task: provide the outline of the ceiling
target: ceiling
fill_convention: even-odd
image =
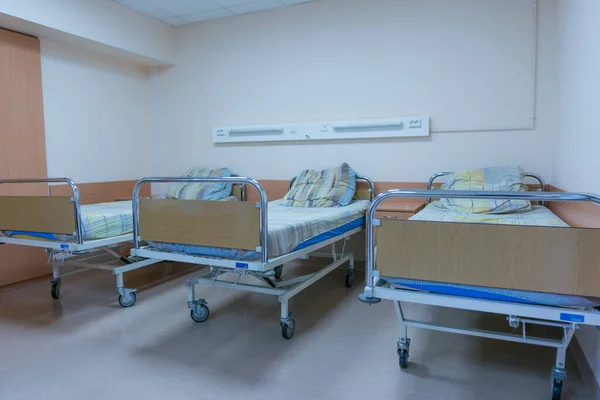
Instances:
[[[113,0],[120,4],[136,11],[174,26],[180,26],[185,24],[216,19],[275,8],[290,5],[309,2],[315,0]]]

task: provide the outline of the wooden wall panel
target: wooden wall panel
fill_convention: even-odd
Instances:
[[[266,190],[269,201],[280,199],[284,197],[288,190],[289,180],[259,180]],[[375,195],[391,189],[426,189],[428,183],[424,182],[375,182]],[[252,201],[258,201],[259,199],[258,192],[252,187],[247,185],[246,190],[247,200]],[[391,204],[400,202],[413,203],[420,203],[422,202],[415,199],[392,199],[385,202]],[[369,189],[367,182],[360,180],[357,184],[357,191],[364,192]],[[366,194],[360,196],[366,198]]]
[[[47,177],[41,68],[40,49],[39,39],[0,29],[0,178],[20,178]],[[2,245],[0,249],[0,286],[45,275],[49,272],[46,262],[47,257],[43,249],[34,249],[20,246]],[[46,184],[30,184],[26,185],[0,185],[0,195],[48,196],[48,189]]]
[[[289,180],[261,180],[259,181],[264,187],[269,201],[278,200],[284,197],[288,190]],[[253,187],[249,185],[246,185],[246,200],[255,202],[260,201],[260,197],[257,190]]]
[[[80,204],[92,204],[125,200],[130,200],[132,197],[132,192],[137,180],[130,180],[126,181],[120,181],[104,182],[76,184],[80,193]],[[70,186],[61,184],[62,185],[50,185],[50,195],[54,197],[68,197],[72,196],[72,191]],[[151,193],[151,184],[145,184],[140,191],[140,197],[150,197]]]
[[[569,225],[573,227],[600,228],[600,205],[587,202],[549,202],[548,207],[558,216]],[[563,192],[563,190],[548,184],[548,191]]]

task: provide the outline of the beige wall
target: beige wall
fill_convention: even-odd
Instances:
[[[154,174],[155,154],[152,71],[147,68],[143,68],[121,62],[112,58],[66,47],[42,40],[42,73],[48,173],[52,177],[69,177],[78,183],[135,179]]]
[[[360,0],[327,0],[265,12],[190,25],[177,30],[175,66],[161,74],[159,80],[159,157],[161,174],[179,174],[193,165],[227,165],[237,173],[259,178],[286,179],[307,167],[328,167],[346,160],[357,170],[378,180],[395,181],[424,181],[434,172],[499,164],[521,164],[527,169],[548,176],[550,169],[550,138],[554,123],[554,0],[542,0],[540,7],[537,129],[505,132],[493,129],[527,126],[531,115],[533,48],[533,3],[527,0],[464,0],[448,2],[444,0],[411,1],[383,0],[368,1]],[[214,125],[290,122],[404,116],[429,115],[435,130],[488,129],[492,132],[437,133],[426,139],[352,142],[345,141],[313,144],[263,144],[216,146],[212,144],[211,129]]]
[[[596,0],[560,0],[558,12],[559,18],[558,25],[559,29],[558,46],[559,51],[558,74],[559,85],[557,99],[558,120],[556,134],[553,141],[554,145],[552,171],[552,182],[558,187],[571,191],[580,191],[600,193],[600,162],[597,157],[600,146],[600,135],[597,121],[598,93],[600,93],[600,78],[597,73],[600,69],[600,27],[597,22],[600,11],[600,3]],[[592,327],[583,327],[576,336],[600,385],[600,333]]]

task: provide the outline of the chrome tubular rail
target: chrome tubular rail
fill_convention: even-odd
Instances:
[[[383,201],[392,198],[426,198],[430,197],[439,198],[495,199],[540,201],[579,202],[589,202],[600,205],[600,195],[594,194],[578,193],[556,192],[527,192],[493,191],[459,191],[437,190],[408,190],[397,189],[384,192],[378,195],[371,204],[367,212],[366,230],[367,246],[366,282],[365,295],[368,298],[373,291],[375,284],[373,280],[374,276],[375,263],[374,256],[375,252],[374,245],[374,227],[379,224],[375,217],[376,210]]]
[[[443,177],[452,173],[453,172],[438,172],[431,176],[428,181],[427,189],[430,190],[434,190],[434,186],[433,185],[435,180],[439,178]],[[431,203],[431,197],[427,197],[426,199],[426,203],[427,205]]]
[[[244,177],[225,177],[221,178],[199,177],[149,177],[144,178],[137,182],[134,188],[132,197],[133,205],[133,231],[135,248],[139,250],[141,239],[139,235],[139,192],[142,186],[148,183],[226,183],[248,185],[253,186],[258,192],[260,196],[260,233],[261,255],[261,263],[268,263],[268,224],[267,211],[268,201],[266,192],[262,184],[252,178]]]
[[[525,173],[524,177],[528,177],[538,181],[541,187],[541,191],[543,192],[546,191],[546,185],[545,181],[541,176],[541,175],[533,173]]]
[[[244,182],[243,184],[239,184],[240,188],[240,200],[242,201],[246,201],[245,186]],[[231,177],[240,177],[240,175],[234,174],[232,174]],[[235,185],[236,184],[232,185],[235,186]]]
[[[430,190],[434,190],[433,183],[434,185],[434,181],[441,177],[443,177],[452,173],[453,172],[438,172],[431,176],[429,180],[428,181],[427,189]]]
[[[76,228],[77,244],[83,244],[83,233],[81,221],[81,215],[80,196],[79,191],[74,181],[68,178],[35,178],[31,179],[0,179],[0,184],[44,183],[66,183],[71,187],[73,194],[74,211]]]
[[[435,181],[439,178],[443,177],[452,173],[453,172],[438,172],[431,176],[428,181],[427,190],[435,190],[433,185]],[[526,172],[523,177],[527,178],[528,177],[538,181],[541,186],[541,190],[543,193],[546,189],[546,184],[543,178],[538,174]],[[427,197],[426,204],[431,204],[431,197]],[[544,201],[540,204],[544,205]]]
[[[361,180],[366,181],[369,186],[370,197],[370,201],[373,201],[375,197],[375,188],[373,180],[366,176],[358,175],[356,177],[357,180]],[[288,184],[288,191],[292,188],[293,184],[296,180],[298,176],[291,178]]]
[[[366,176],[357,175],[357,180],[362,180],[367,182],[369,186],[370,197],[370,201],[373,201],[375,198],[375,186],[373,180]]]

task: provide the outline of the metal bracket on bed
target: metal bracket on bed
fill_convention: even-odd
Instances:
[[[518,317],[517,316],[509,315],[507,319],[509,326],[515,330],[522,326],[522,333],[521,335],[523,342],[527,342],[529,340],[527,336],[527,324],[554,327],[563,329],[563,335],[562,344],[564,347],[568,346],[570,340],[569,337],[569,331],[575,331],[581,328],[577,323],[562,323],[538,320],[531,319]]]

